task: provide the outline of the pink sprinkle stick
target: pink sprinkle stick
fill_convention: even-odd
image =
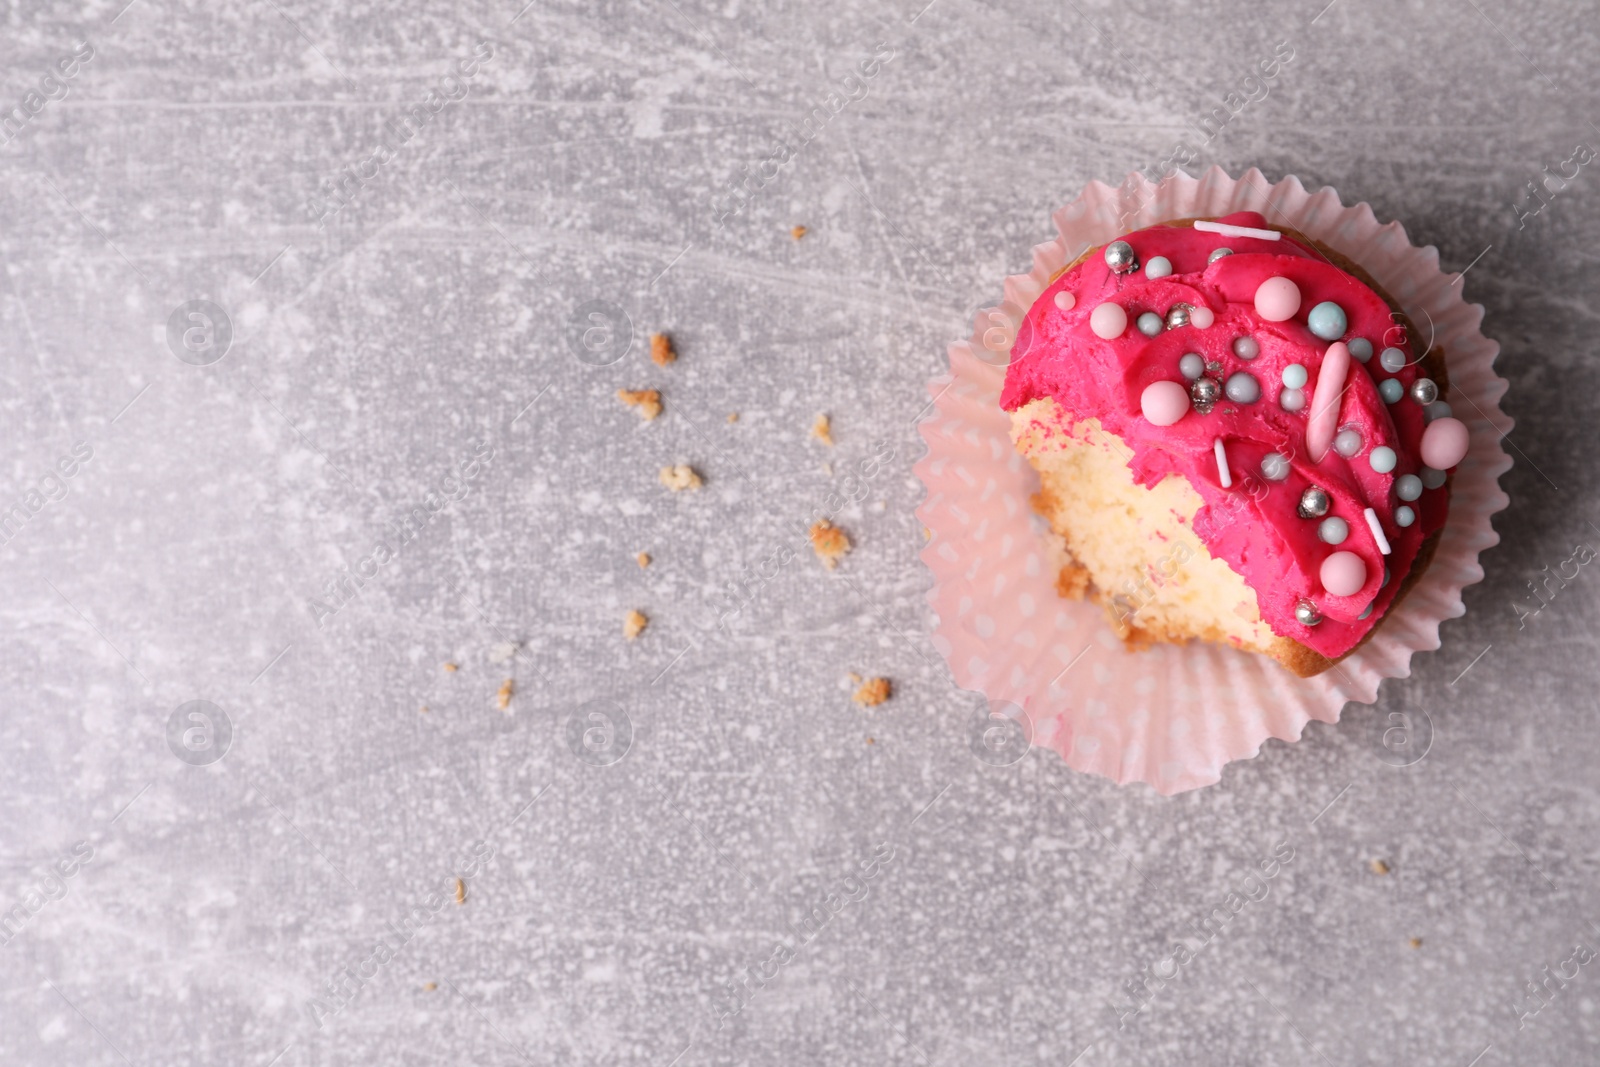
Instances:
[[[1214,233],[1225,236],[1245,237],[1266,240],[1279,240],[1282,235],[1278,231],[1240,226],[1200,219],[1193,222],[1193,230]]]
[[[1351,362],[1350,351],[1344,342],[1333,342],[1326,351],[1318,373],[1306,435],[1307,451],[1313,462],[1321,462],[1333,442],[1343,390]]]

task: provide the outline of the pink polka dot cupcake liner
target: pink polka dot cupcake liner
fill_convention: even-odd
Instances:
[[[1155,184],[1136,173],[1116,188],[1095,181],[1053,216],[1057,237],[1033,249],[1031,272],[1006,278],[1002,303],[979,314],[970,337],[949,346],[949,372],[929,382],[933,410],[919,426],[929,452],[914,468],[928,492],[917,513],[931,535],[921,555],[936,579],[928,599],[938,619],[932,639],[961,687],[982,693],[1011,732],[1056,752],[1072,768],[1123,783],[1144,782],[1165,796],[1216,783],[1228,762],[1254,756],[1268,738],[1297,741],[1309,721],[1337,722],[1345,704],[1374,702],[1382,679],[1407,677],[1412,654],[1440,647],[1440,622],[1464,614],[1463,589],[1483,578],[1478,554],[1500,541],[1490,519],[1510,503],[1497,482],[1512,463],[1500,442],[1514,424],[1498,407],[1508,383],[1493,372],[1499,345],[1481,334],[1482,307],[1464,302],[1459,276],[1441,272],[1436,248],[1412,246],[1399,222],[1379,223],[1367,203],[1345,206],[1331,187],[1310,192],[1292,175],[1272,184],[1255,168],[1235,179],[1215,167],[1197,179],[1181,173]],[[1083,253],[1126,233],[1172,219],[1223,216],[1242,211],[1260,211],[1270,222],[1299,231],[1359,264],[1445,352],[1452,407],[1469,431],[1468,455],[1454,472],[1448,519],[1427,570],[1364,644],[1323,674],[1301,679],[1265,656],[1200,642],[1128,650],[1112,632],[1099,605],[1061,598],[1054,588],[1060,553],[1030,505],[1039,478],[1010,442],[1010,417],[998,403],[1018,325],[1052,278]]]

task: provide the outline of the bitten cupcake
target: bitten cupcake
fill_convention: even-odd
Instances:
[[[1450,409],[1444,353],[1359,266],[1294,230],[1272,225],[1259,213],[1239,212],[1214,219],[1183,219],[1143,228],[1089,251],[1056,275],[1019,323],[999,403],[1010,414],[1013,443],[1040,476],[1034,505],[1059,540],[1053,583],[1057,595],[1101,604],[1113,631],[1131,646],[1201,639],[1267,655],[1304,678],[1320,673],[1365,642],[1426,570],[1450,507],[1451,471],[1468,453],[1468,430]]]

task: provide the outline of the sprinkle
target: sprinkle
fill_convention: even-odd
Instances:
[[[1320,540],[1330,545],[1337,545],[1343,543],[1348,537],[1348,525],[1344,519],[1336,516],[1327,517],[1319,524],[1318,535]]]
[[[1333,342],[1325,352],[1314,391],[1306,438],[1308,452],[1313,462],[1321,462],[1333,441],[1341,399],[1351,360],[1348,347],[1343,342]]]
[[[1353,338],[1347,343],[1352,355],[1358,362],[1367,363],[1373,355],[1373,347],[1370,341],[1364,338]]]
[[[1146,312],[1139,315],[1136,321],[1136,325],[1139,331],[1148,337],[1154,337],[1160,334],[1164,328],[1164,323],[1162,317],[1153,312]]]
[[[1332,553],[1323,560],[1319,575],[1324,589],[1334,597],[1350,597],[1361,591],[1367,580],[1366,566],[1361,557],[1352,552],[1341,550]]]
[[[1118,304],[1109,301],[1096,306],[1090,316],[1090,328],[1096,336],[1108,340],[1118,338],[1125,332],[1128,322],[1126,310]]]
[[[1420,472],[1420,479],[1424,487],[1428,489],[1436,489],[1442,487],[1447,479],[1446,471],[1424,466]]]
[[[1285,367],[1282,373],[1282,383],[1287,388],[1299,390],[1304,388],[1309,379],[1307,370],[1302,364],[1294,363]]]
[[[1369,455],[1369,464],[1375,472],[1382,474],[1391,472],[1395,469],[1398,457],[1394,449],[1387,446],[1380,446],[1373,449]]]
[[[1054,298],[1055,306],[1059,309],[1065,311],[1070,310],[1076,305],[1076,299],[1073,293],[1064,289],[1057,292]]]
[[[1222,438],[1214,438],[1214,452],[1218,468],[1220,484],[1225,488],[1231,488],[1232,480]]]
[[[1296,388],[1288,388],[1281,391],[1279,398],[1280,405],[1284,410],[1292,413],[1302,410],[1305,406],[1305,396],[1303,390]]]
[[[1421,480],[1415,475],[1407,474],[1399,477],[1395,482],[1395,489],[1397,497],[1404,501],[1413,501],[1419,498],[1423,488]]]
[[[1351,458],[1359,453],[1364,443],[1363,437],[1359,430],[1352,428],[1347,428],[1339,431],[1334,439],[1333,446],[1334,451],[1343,458]]]
[[[1190,408],[1190,392],[1180,383],[1163,380],[1149,384],[1143,391],[1141,397],[1141,412],[1147,421],[1156,426],[1170,426],[1180,421]]]
[[[1425,424],[1429,424],[1441,418],[1453,417],[1453,410],[1447,402],[1440,400],[1427,404],[1424,408]]]
[[[1208,265],[1214,263],[1220,259],[1233,254],[1232,248],[1220,247],[1211,252],[1208,258]]]
[[[1347,318],[1343,308],[1331,301],[1324,301],[1314,306],[1309,313],[1307,323],[1310,332],[1323,340],[1334,341],[1342,337],[1347,328]]]
[[[1402,370],[1407,362],[1405,354],[1401,349],[1393,347],[1387,347],[1379,355],[1379,361],[1382,369],[1392,374]]]
[[[1215,233],[1223,236],[1253,238],[1263,240],[1275,241],[1280,239],[1281,233],[1277,231],[1239,226],[1201,219],[1194,222],[1193,229],[1203,232]]]
[[[1191,380],[1198,379],[1205,372],[1205,361],[1198,353],[1186,353],[1180,358],[1179,367],[1180,372],[1186,378]]]
[[[1260,469],[1263,476],[1270,481],[1281,481],[1287,478],[1290,471],[1290,464],[1287,458],[1279,453],[1273,452],[1265,455],[1260,464]]]
[[[1260,350],[1258,342],[1252,337],[1242,336],[1235,339],[1232,344],[1232,351],[1239,358],[1247,361],[1255,359],[1259,354]]]
[[[1173,271],[1171,262],[1165,256],[1154,256],[1145,264],[1145,275],[1151,279],[1159,279],[1170,275]]]
[[[1202,306],[1192,307],[1189,314],[1191,326],[1201,329],[1206,329],[1213,325],[1215,318],[1214,313],[1208,308]]]
[[[1392,550],[1381,526],[1378,516],[1373,508],[1369,507],[1364,510],[1364,516],[1378,546],[1383,555],[1390,555]]]
[[[1402,505],[1395,510],[1395,520],[1398,526],[1403,528],[1408,527],[1415,521],[1415,512],[1410,506]]]
[[[1226,381],[1224,388],[1225,393],[1230,400],[1242,404],[1254,403],[1260,398],[1261,390],[1258,380],[1249,372],[1241,371],[1230,376]]]
[[[1394,404],[1400,401],[1404,394],[1404,387],[1398,379],[1389,378],[1379,384],[1378,390],[1382,399],[1388,404]]]
[[[1291,279],[1281,276],[1271,276],[1261,283],[1254,294],[1254,308],[1260,317],[1269,322],[1284,322],[1294,317],[1302,304],[1302,295],[1299,288]]]

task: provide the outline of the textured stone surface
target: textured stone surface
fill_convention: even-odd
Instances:
[[[39,502],[0,549],[0,910],[0,1060],[8,1064],[1135,1064],[1557,1064],[1595,1059],[1599,964],[1535,1001],[1526,985],[1598,941],[1595,634],[1600,578],[1588,567],[1535,616],[1528,583],[1600,536],[1595,498],[1597,179],[1591,166],[1519,226],[1525,183],[1599,141],[1593,13],[1582,4],[1480,3],[978,4],[518,3],[112,2],[13,5],[0,32],[0,103],[19,102],[83,38],[95,52],[0,150],[1,506]],[[1514,501],[1462,619],[1372,706],[1229,768],[1219,786],[1170,800],[1070,773],[1052,757],[989,768],[966,751],[969,709],[927,640],[914,426],[946,343],[1048,234],[1048,213],[1083,185],[1159,160],[1284,40],[1295,57],[1202,151],[1200,161],[1329,183],[1439,248],[1503,345],[1516,465],[1502,482]],[[319,225],[318,184],[371,157],[384,125],[427,97],[482,40],[493,46],[465,88]],[[856,549],[831,573],[810,556],[803,519],[865,458],[888,455],[861,503],[839,516]],[[1118,1031],[1127,989],[1230,893],[1266,885]],[[332,615],[308,604],[429,500],[441,510]],[[167,319],[189,299],[222,306],[234,338],[218,355],[168,345]],[[786,137],[799,147],[740,212],[719,222],[729,183]],[[876,52],[894,53],[805,145],[789,131]],[[210,700],[233,727],[225,756],[200,733],[168,745],[175,708]],[[786,962],[769,965],[775,944],[831,892],[843,907]],[[850,671],[894,679],[894,698],[871,711],[851,703]],[[1432,747],[1405,768],[1379,759],[1396,722]],[[659,387],[666,412],[645,424],[614,391]],[[573,355],[594,301],[622,332]],[[681,462],[705,475],[699,491],[669,493],[657,472]],[[647,336],[674,335],[679,362],[649,363]],[[93,453],[68,480],[46,480],[79,441]],[[833,415],[833,449],[809,436],[817,412]],[[754,595],[730,616],[730,590],[755,572]],[[747,967],[748,990],[731,1016],[727,984]],[[651,620],[637,641],[621,636],[632,608]],[[380,936],[403,945],[368,965]]]

